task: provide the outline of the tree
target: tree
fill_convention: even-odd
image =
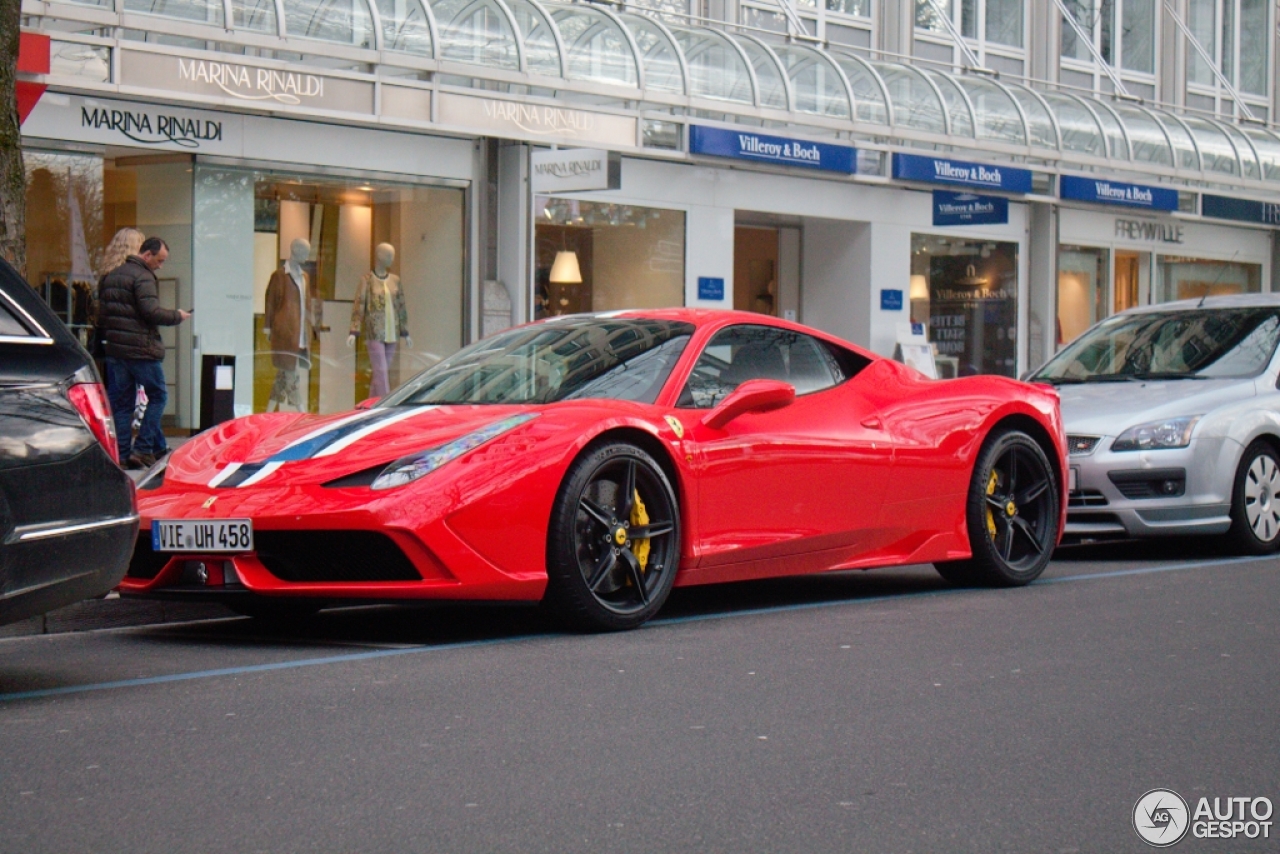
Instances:
[[[21,0],[0,0],[0,254],[25,276],[26,268],[25,221],[25,171],[22,157],[20,124],[16,97],[17,65],[20,42]]]

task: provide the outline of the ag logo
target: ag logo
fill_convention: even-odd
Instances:
[[[1174,791],[1166,789],[1153,789],[1144,794],[1135,804],[1133,812],[1133,826],[1138,835],[1151,846],[1163,848],[1174,845],[1184,837],[1189,827],[1189,814],[1186,802]]]

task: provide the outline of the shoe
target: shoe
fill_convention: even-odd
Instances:
[[[150,469],[156,462],[157,457],[153,454],[134,451],[129,457],[124,468],[135,470],[140,469]]]

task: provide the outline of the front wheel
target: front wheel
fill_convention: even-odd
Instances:
[[[627,442],[609,442],[588,450],[572,466],[560,490],[552,514],[547,547],[548,583],[545,602],[573,625],[589,631],[614,631],[638,627],[658,612],[670,592],[678,566],[680,539],[678,499],[665,473],[647,452]]]
[[[1231,511],[1232,524],[1226,536],[1231,550],[1248,555],[1265,555],[1275,552],[1280,546],[1280,463],[1274,447],[1263,440],[1256,440],[1246,448],[1237,471],[1233,488]]]
[[[1041,447],[1030,436],[1020,431],[1010,430],[991,435],[979,454],[970,485],[966,508],[967,529],[972,551],[971,559],[936,564],[937,571],[948,581],[958,585],[1003,587],[1025,585],[1037,578],[1047,565],[1058,540],[1060,521],[1060,500],[1058,484],[1053,468]]]

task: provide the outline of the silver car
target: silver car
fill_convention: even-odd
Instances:
[[[1234,551],[1266,555],[1280,546],[1280,392],[1277,387],[1280,376],[1280,295],[1248,295],[1206,298],[1134,308],[1097,323],[1028,378],[1058,386],[1068,439],[1070,494],[1065,536],[1071,540],[1192,534],[1225,535]]]

